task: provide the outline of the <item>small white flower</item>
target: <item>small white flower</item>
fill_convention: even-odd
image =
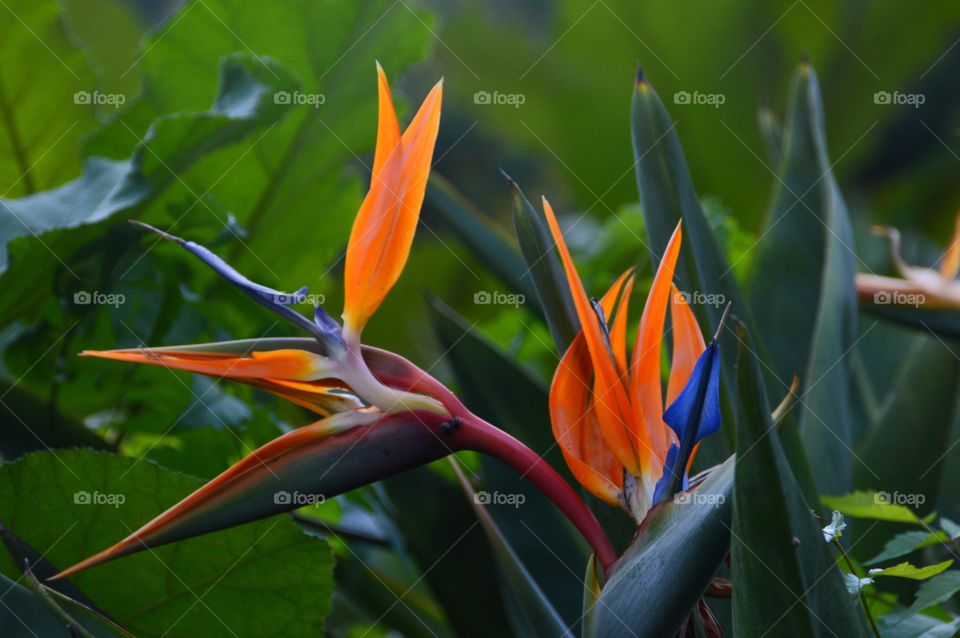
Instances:
[[[873,584],[875,581],[871,578],[859,578],[856,574],[848,573],[843,575],[845,585],[850,595],[855,596],[859,595],[865,586]]]
[[[829,543],[838,538],[842,535],[842,531],[846,526],[842,514],[838,511],[834,510],[832,513],[832,520],[827,526],[822,529],[825,541]]]

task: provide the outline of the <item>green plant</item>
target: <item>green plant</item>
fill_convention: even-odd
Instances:
[[[646,77],[635,79],[629,123],[640,202],[578,239],[579,222],[529,201],[512,178],[502,188],[513,197],[514,243],[431,167],[440,123],[441,86],[434,87],[403,133],[382,68],[377,110],[371,80],[374,56],[397,72],[423,55],[431,17],[382,4],[296,2],[285,11],[223,0],[213,8],[188,3],[144,44],[136,68],[142,92],[98,103],[77,123],[82,162],[57,164],[14,143],[11,197],[0,200],[5,381],[0,399],[9,414],[0,442],[1,577],[5,584],[0,622],[3,635],[333,635],[486,636],[862,635],[947,636],[957,632],[957,457],[956,254],[956,237],[936,275],[895,261],[904,281],[871,273],[854,251],[854,225],[832,170],[817,76],[807,62],[794,75],[785,122],[763,121],[776,174],[769,216],[754,237],[713,198],[698,197],[672,117]],[[55,32],[58,57],[73,79],[41,90],[55,101],[86,90],[91,74],[53,2],[15,8],[35,30]],[[430,244],[412,244],[422,203],[428,226],[441,222],[484,288],[443,285],[448,274]],[[441,370],[417,357],[405,320],[436,337],[445,356]],[[416,278],[432,293],[429,321],[403,313]],[[359,159],[353,148],[373,149],[369,189],[340,168]],[[255,283],[240,273],[258,273],[258,281],[317,281],[318,293]],[[47,133],[22,98],[13,104],[26,132]],[[646,298],[637,331],[628,330],[628,303]],[[151,365],[132,367],[71,356],[76,352]],[[221,12],[236,38],[191,38],[194,33],[221,33]],[[877,301],[883,292],[911,294],[907,304]],[[327,314],[343,294],[343,325]],[[336,269],[346,243],[343,278],[318,274]],[[355,47],[333,36],[354,31]],[[25,72],[17,85],[29,97]]]

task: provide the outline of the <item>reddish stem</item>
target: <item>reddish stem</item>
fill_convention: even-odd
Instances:
[[[363,351],[365,360],[376,377],[388,386],[406,391],[424,393],[440,401],[460,425],[449,440],[454,449],[477,451],[493,457],[516,470],[523,477],[534,483],[563,513],[578,529],[592,548],[608,576],[617,557],[607,536],[593,514],[575,491],[547,462],[520,441],[493,425],[476,416],[465,407],[458,397],[433,377],[402,357],[391,352],[365,346]]]
[[[492,456],[515,470],[538,487],[567,517],[577,528],[594,551],[605,572],[609,576],[611,567],[617,558],[614,550],[607,536],[592,512],[579,496],[561,476],[541,457],[514,437],[474,415],[469,413],[459,416],[461,422],[459,431],[455,437],[458,447],[483,453]]]

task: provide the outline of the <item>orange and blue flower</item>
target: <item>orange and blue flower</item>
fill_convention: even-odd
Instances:
[[[653,505],[672,494],[671,489],[686,489],[686,474],[701,439],[720,428],[719,397],[719,368],[716,339],[707,348],[692,310],[672,282],[683,233],[679,223],[664,252],[643,311],[631,355],[627,354],[628,306],[635,279],[632,270],[624,273],[598,302],[589,300],[550,204],[544,198],[543,207],[566,274],[581,330],[561,359],[549,391],[552,429],[572,473],[589,491],[606,502],[624,508],[639,524]],[[664,328],[668,305],[672,321],[673,350],[664,410],[661,364]]]

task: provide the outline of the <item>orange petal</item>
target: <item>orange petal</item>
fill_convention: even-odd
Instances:
[[[338,413],[361,408],[364,404],[353,395],[343,392],[342,384],[335,380],[331,380],[304,382],[281,379],[237,379],[237,381],[274,394],[321,416],[328,416]]]
[[[667,405],[672,404],[686,385],[698,359],[706,347],[699,325],[694,314],[681,293],[673,285],[671,299],[671,310],[673,349],[667,395]]]
[[[673,437],[672,430],[662,421],[663,407],[661,373],[661,343],[666,312],[671,290],[674,271],[682,240],[681,226],[679,222],[665,250],[653,282],[640,323],[631,361],[631,378],[636,410],[634,417],[639,425],[638,430],[647,430],[650,442],[659,461],[652,467],[654,479],[660,473]]]
[[[697,360],[706,348],[705,342],[694,314],[684,298],[677,288],[673,285],[671,297],[671,310],[673,345],[673,351],[668,385],[666,405],[670,406],[680,394],[687,383],[694,368]],[[693,448],[687,464],[687,471],[689,472],[700,445],[699,441]]]
[[[552,430],[566,461],[576,479],[597,497],[613,505],[619,505],[623,479],[623,467],[609,448],[601,433],[592,397],[593,369],[582,330],[561,359],[552,383],[550,393],[550,409]],[[626,352],[625,334],[627,303],[633,283],[631,268],[613,284],[601,300],[601,305],[607,317],[615,315],[610,337],[613,350],[621,370],[626,370],[625,362]]]
[[[582,331],[574,340],[562,358],[552,381],[549,398],[549,404],[553,434],[574,477],[588,490],[602,500],[613,505],[618,505],[623,481],[623,467],[608,447],[601,433],[597,415],[594,409],[591,388],[593,379],[592,362]]]
[[[175,348],[114,350],[110,351],[83,351],[80,356],[86,356],[154,365],[200,373],[219,378],[226,378],[270,392],[322,416],[326,416],[363,406],[355,397],[342,392],[343,382],[324,376],[324,359],[312,353],[295,349],[252,352],[246,356],[202,351],[191,345],[190,350],[179,351]]]
[[[400,140],[400,130],[387,78],[378,61],[376,64],[378,76],[378,122],[377,137],[371,181],[376,182],[382,166]]]
[[[409,126],[380,165],[375,164],[374,178],[354,222],[347,249],[345,268],[345,300],[343,317],[346,329],[356,338],[369,318],[398,279],[408,257],[425,192],[438,130],[442,96],[442,81],[429,93]],[[383,144],[378,143],[378,153],[389,144],[392,132],[387,131],[381,138]],[[381,121],[386,118],[391,131],[390,119],[382,115],[385,106],[381,104]]]
[[[954,234],[940,265],[940,272],[943,277],[951,280],[955,278],[960,270],[960,214],[958,214],[955,223]]]
[[[633,474],[638,473],[647,455],[648,444],[638,448],[632,433],[630,404],[625,385],[616,369],[616,363],[608,350],[596,316],[584,289],[549,202],[544,197],[543,207],[553,237],[559,251],[594,371],[593,380],[594,402],[600,429],[608,446],[623,466]]]
[[[195,372],[223,378],[240,379],[256,379],[273,378],[297,380],[308,380],[322,378],[321,370],[325,367],[323,357],[303,350],[281,349],[263,352],[250,352],[248,356],[226,355],[222,353],[204,353],[193,350],[180,352],[171,348],[156,350],[141,348],[104,351],[83,351],[79,356],[85,356],[148,364]]]
[[[627,324],[629,301],[633,288],[634,280],[632,276],[633,272],[632,267],[622,274],[600,301],[608,321],[613,317],[612,323],[609,330],[611,347],[616,362],[619,375],[625,378],[627,370]]]

